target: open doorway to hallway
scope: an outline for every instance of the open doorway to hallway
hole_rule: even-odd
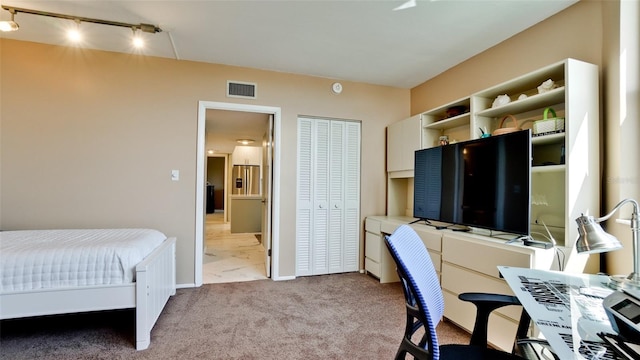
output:
[[[205,283],[251,280],[270,277],[272,270],[272,247],[278,244],[272,242],[272,234],[278,230],[272,226],[273,216],[277,216],[278,211],[272,208],[272,197],[277,191],[277,181],[273,184],[273,166],[277,167],[277,158],[272,155],[280,117],[280,109],[256,106],[220,103],[200,102],[198,126],[198,174],[197,179],[205,189],[204,181],[209,182],[208,171],[208,156],[224,156],[226,160],[224,167],[224,211],[205,212],[206,204],[198,200],[196,210],[199,214],[196,226],[196,286]],[[248,193],[235,191],[238,184],[239,175],[235,175],[235,169],[241,165],[255,169],[260,167],[261,172],[251,172],[251,179],[258,178],[260,183],[259,192],[252,191]],[[235,150],[249,150],[247,144],[238,144],[240,139],[253,139],[255,150],[261,150],[265,157],[247,160],[249,152]],[[196,195],[198,199],[206,200],[208,189]],[[261,259],[256,259],[260,253]]]

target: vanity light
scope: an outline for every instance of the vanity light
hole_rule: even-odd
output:
[[[251,139],[237,139],[236,141],[241,144],[243,145],[247,145],[251,144],[255,142],[255,140]]]

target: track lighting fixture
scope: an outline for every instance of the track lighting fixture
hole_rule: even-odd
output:
[[[9,21],[0,21],[0,31],[5,32],[15,31],[19,29],[19,26],[14,20],[15,15],[16,11],[15,9],[5,9],[8,10],[11,14],[11,20]]]
[[[136,38],[136,30],[149,33],[155,33],[163,31],[160,27],[150,24],[143,24],[145,23],[135,24],[91,18],[68,15],[28,9],[13,7],[4,5],[1,7],[11,13],[11,21],[0,21],[0,31],[15,31],[19,28],[18,24],[13,20],[16,13],[22,13],[70,20],[75,21],[78,25],[82,22],[93,23],[97,24],[129,28],[133,30],[134,34],[134,43]],[[139,40],[137,44],[141,45],[141,40]]]

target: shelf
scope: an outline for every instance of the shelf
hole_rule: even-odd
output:
[[[517,114],[526,111],[530,111],[531,109],[540,108],[560,103],[564,103],[565,99],[565,87],[559,87],[548,92],[541,94],[533,95],[521,100],[515,100],[507,104],[496,107],[483,110],[475,113],[476,116],[491,117],[496,117],[508,114]]]
[[[469,125],[470,121],[470,113],[465,113],[460,115],[453,117],[437,121],[423,126],[424,129],[436,129],[440,130],[445,129],[452,128],[465,125]]]
[[[558,172],[565,171],[566,167],[565,163],[560,165],[541,165],[537,166],[537,165],[532,166],[532,173],[541,173]]]
[[[563,133],[557,133],[532,137],[532,145],[543,145],[560,143],[564,142],[565,136],[565,132],[561,132]]]

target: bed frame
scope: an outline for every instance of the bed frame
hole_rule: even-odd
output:
[[[176,293],[175,264],[175,238],[168,238],[141,262],[136,267],[136,282],[128,284],[51,289],[22,292],[11,292],[0,294],[0,319],[7,319],[59,314],[132,308],[136,308],[136,350],[146,350],[150,344],[150,332],[169,298]]]

